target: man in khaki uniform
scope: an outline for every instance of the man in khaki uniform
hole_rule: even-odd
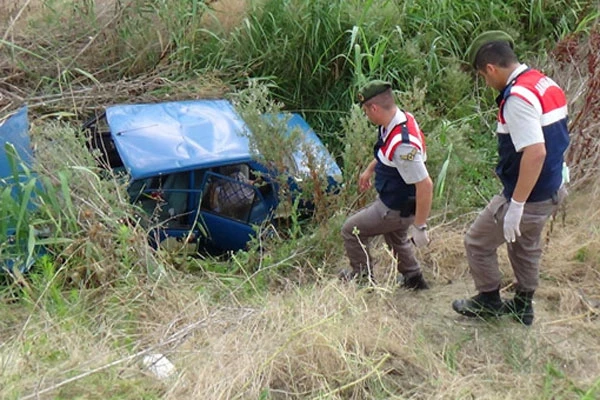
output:
[[[495,196],[477,218],[467,233],[465,241],[468,262],[478,294],[470,299],[455,300],[451,306],[456,312],[469,317],[485,317],[512,314],[516,320],[526,325],[531,325],[534,318],[532,299],[539,282],[539,263],[542,252],[541,234],[548,217],[555,211],[566,194],[563,184],[564,153],[569,143],[567,124],[567,101],[564,93],[556,83],[542,73],[519,62],[513,50],[513,39],[503,31],[490,31],[482,34],[475,39],[469,50],[469,62],[485,80],[487,85],[499,91],[497,102],[499,107],[497,129],[499,161],[495,170],[503,185],[502,194]],[[496,251],[502,243],[507,243],[508,254],[516,280],[516,291],[513,299],[503,302],[499,293],[501,278]]]
[[[344,244],[352,269],[342,271],[340,277],[345,280],[360,278],[372,279],[372,265],[368,248],[368,241],[373,236],[382,235],[396,258],[398,271],[403,277],[404,288],[419,290],[428,288],[414,253],[413,243],[417,246],[425,246],[429,242],[426,222],[431,209],[433,185],[425,165],[426,156],[425,139],[415,119],[410,113],[401,110],[396,106],[390,83],[377,80],[368,83],[359,92],[359,102],[368,119],[377,126],[377,142],[374,147],[374,158],[359,178],[359,189],[363,191],[371,188],[371,177],[375,175],[375,187],[378,193],[378,198],[368,206],[349,217],[343,226],[342,233]],[[412,244],[408,237],[410,233]]]

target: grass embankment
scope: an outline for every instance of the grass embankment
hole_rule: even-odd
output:
[[[296,268],[266,290],[247,284],[268,273],[269,265],[255,275],[211,272],[198,261],[201,273],[190,274],[171,271],[157,282],[132,279],[91,290],[46,291],[13,304],[2,303],[2,398],[29,398],[39,392],[50,398],[294,398],[547,399],[594,399],[600,394],[599,379],[598,269],[600,264],[599,213],[590,213],[587,205],[597,203],[600,190],[597,186],[571,196],[563,223],[559,217],[547,237],[541,286],[536,296],[536,322],[528,329],[506,318],[490,322],[472,321],[456,315],[449,306],[452,300],[473,293],[462,248],[463,229],[459,226],[434,230],[432,246],[423,255],[426,277],[432,284],[432,289],[420,294],[395,289],[391,258],[380,245],[377,272],[381,284],[372,292],[341,284],[332,276],[321,271],[330,269],[333,264],[309,264],[300,250],[287,261]],[[140,364],[144,353],[163,353],[175,364],[176,374],[161,382]],[[291,276],[309,274],[309,282],[301,285]],[[510,274],[504,254],[500,260],[509,285]]]
[[[597,126],[598,37],[588,32],[598,14],[595,2],[402,2],[243,2],[239,1],[93,2],[24,1],[4,6],[0,92],[0,108],[3,112],[28,102],[32,112],[32,134],[37,151],[36,179],[48,189],[41,208],[23,226],[51,225],[50,252],[30,275],[7,280],[2,288],[0,307],[0,398],[218,398],[363,398],[592,399],[600,396],[598,297],[600,261],[599,215],[595,208],[599,195],[596,153],[600,141],[591,134]],[[288,109],[302,111],[343,162],[347,190],[327,204],[315,224],[293,224],[283,235],[228,260],[152,252],[117,179],[102,180],[82,141],[75,138],[82,118],[110,103],[237,95],[250,78],[264,82]],[[461,242],[466,228],[497,184],[491,177],[495,149],[492,136],[474,133],[490,131],[493,93],[473,84],[473,78],[462,71],[459,58],[475,33],[500,26],[514,34],[527,61],[551,71],[569,93],[574,143],[570,156],[576,180],[565,211],[548,227],[541,286],[536,297],[536,322],[528,329],[506,319],[486,323],[467,320],[451,312],[450,301],[473,294]],[[380,241],[375,243],[379,284],[373,292],[338,283],[334,273],[346,264],[338,231],[346,215],[369,200],[356,194],[356,173],[369,161],[371,129],[352,103],[356,86],[363,78],[393,79],[401,103],[413,110],[428,132],[431,171],[437,186],[431,246],[420,253],[431,291],[413,294],[394,287],[393,260]],[[140,361],[149,353],[164,353],[175,366],[175,375],[160,381]],[[510,292],[511,275],[505,254],[501,253],[505,292]],[[19,210],[19,204],[2,203],[3,211]],[[560,37],[563,47],[544,55]]]

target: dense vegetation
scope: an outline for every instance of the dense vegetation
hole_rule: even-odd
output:
[[[461,242],[463,227],[499,187],[493,176],[495,153],[493,92],[483,86],[462,62],[471,39],[484,30],[502,28],[514,36],[522,60],[552,73],[571,93],[574,132],[587,132],[573,151],[577,184],[597,198],[597,165],[589,161],[598,145],[589,134],[597,127],[598,85],[598,3],[594,1],[468,1],[217,0],[100,0],[94,1],[32,0],[0,5],[0,117],[23,104],[29,104],[37,163],[20,189],[25,197],[40,188],[38,213],[29,213],[26,201],[13,200],[5,187],[0,205],[0,228],[15,219],[27,258],[35,252],[32,229],[49,228],[50,236],[38,242],[49,249],[28,275],[3,275],[0,340],[0,398],[226,398],[595,398],[600,394],[597,305],[588,298],[597,286],[600,262],[595,214],[588,219],[573,214],[574,233],[557,234],[555,259],[547,260],[543,315],[561,314],[530,333],[501,323],[461,325],[447,317],[449,300],[469,289]],[[293,218],[286,230],[243,251],[220,258],[154,251],[147,246],[145,230],[136,222],[137,211],[128,203],[122,181],[99,170],[79,133],[81,122],[107,104],[223,96],[233,99],[250,122],[262,113],[281,109],[302,113],[342,164],[346,185],[344,193],[322,199],[310,224]],[[356,176],[369,160],[372,130],[354,101],[358,86],[375,77],[392,81],[401,106],[414,113],[427,134],[430,171],[437,188],[431,225],[437,238],[422,256],[434,288],[431,294],[415,296],[394,291],[394,275],[386,271],[375,294],[338,285],[333,275],[345,262],[338,231],[346,215],[370,199],[356,192]],[[136,362],[147,353],[167,353],[182,373],[168,381],[157,381]],[[393,270],[389,252],[379,245],[380,266]],[[268,139],[258,124],[252,126],[257,136]],[[446,283],[464,282],[459,288]]]
[[[250,78],[269,86],[274,98],[282,102],[287,110],[302,112],[334,153],[340,157],[351,140],[342,128],[355,97],[356,90],[366,79],[379,78],[390,80],[398,91],[402,106],[414,112],[429,137],[431,171],[440,174],[444,160],[449,160],[450,171],[443,170],[452,180],[438,196],[452,204],[466,206],[481,205],[497,188],[491,174],[494,154],[489,122],[494,118],[491,108],[494,93],[480,85],[473,89],[473,76],[464,69],[463,55],[473,36],[484,30],[502,28],[515,37],[519,54],[526,60],[545,55],[558,40],[589,31],[598,13],[592,1],[512,1],[506,2],[394,1],[297,1],[219,2],[185,1],[76,2],[48,1],[42,2],[26,22],[20,20],[7,25],[2,51],[9,59],[5,67],[13,71],[6,83],[14,86],[14,99],[35,99],[41,102],[39,112],[75,113],[80,119],[105,103],[133,100],[138,95],[164,96],[177,88],[177,84],[197,77],[204,82],[210,77],[220,81],[208,95],[220,95],[246,87]],[[89,99],[89,89],[122,79],[139,79],[150,74],[164,80],[148,94],[145,87],[121,87],[126,93],[115,93],[115,98]],[[57,96],[74,98],[70,105],[57,101]],[[19,34],[36,39],[35,43],[21,42]],[[480,186],[480,194],[467,188],[474,182]],[[84,88],[86,96],[81,102],[77,96]],[[16,4],[11,16],[22,9]]]

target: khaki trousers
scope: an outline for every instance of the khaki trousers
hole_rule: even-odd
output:
[[[501,283],[501,273],[499,269],[497,257],[497,248],[505,242],[503,231],[504,218],[510,202],[502,194],[493,197],[489,204],[479,215],[466,234],[464,242],[471,274],[478,292],[486,292],[498,289]],[[517,237],[515,243],[507,243],[508,257],[520,290],[525,291],[534,291],[539,285],[539,264],[542,252],[541,237],[544,226],[550,215],[555,211],[568,193],[565,188],[560,188],[556,199],[538,202],[531,202],[525,204],[520,226],[521,236]]]
[[[415,256],[412,242],[407,237],[407,232],[414,220],[414,216],[406,217],[400,217],[400,211],[389,209],[378,197],[374,202],[350,216],[345,222],[341,231],[346,252],[353,270],[358,273],[368,269],[372,271],[373,265],[368,248],[368,244],[371,238],[378,235],[382,235],[389,246],[397,262],[397,270],[407,278],[411,277],[420,273],[420,266]]]

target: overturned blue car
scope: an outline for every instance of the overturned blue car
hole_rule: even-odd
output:
[[[191,100],[151,104],[114,105],[106,108],[105,113],[90,120],[84,126],[91,147],[100,151],[102,161],[114,171],[123,171],[129,180],[128,191],[131,200],[149,217],[152,244],[161,247],[185,246],[189,250],[207,248],[222,251],[243,249],[257,232],[256,226],[268,224],[277,217],[276,211],[280,201],[281,174],[285,173],[291,189],[305,177],[311,175],[304,153],[297,149],[290,151],[288,166],[283,172],[261,163],[251,149],[250,140],[252,133],[228,100]],[[315,133],[299,114],[278,115],[274,118],[287,118],[287,131],[301,131],[304,148],[311,148],[312,155],[321,159],[326,180],[330,187],[336,187],[341,182],[341,170]]]

